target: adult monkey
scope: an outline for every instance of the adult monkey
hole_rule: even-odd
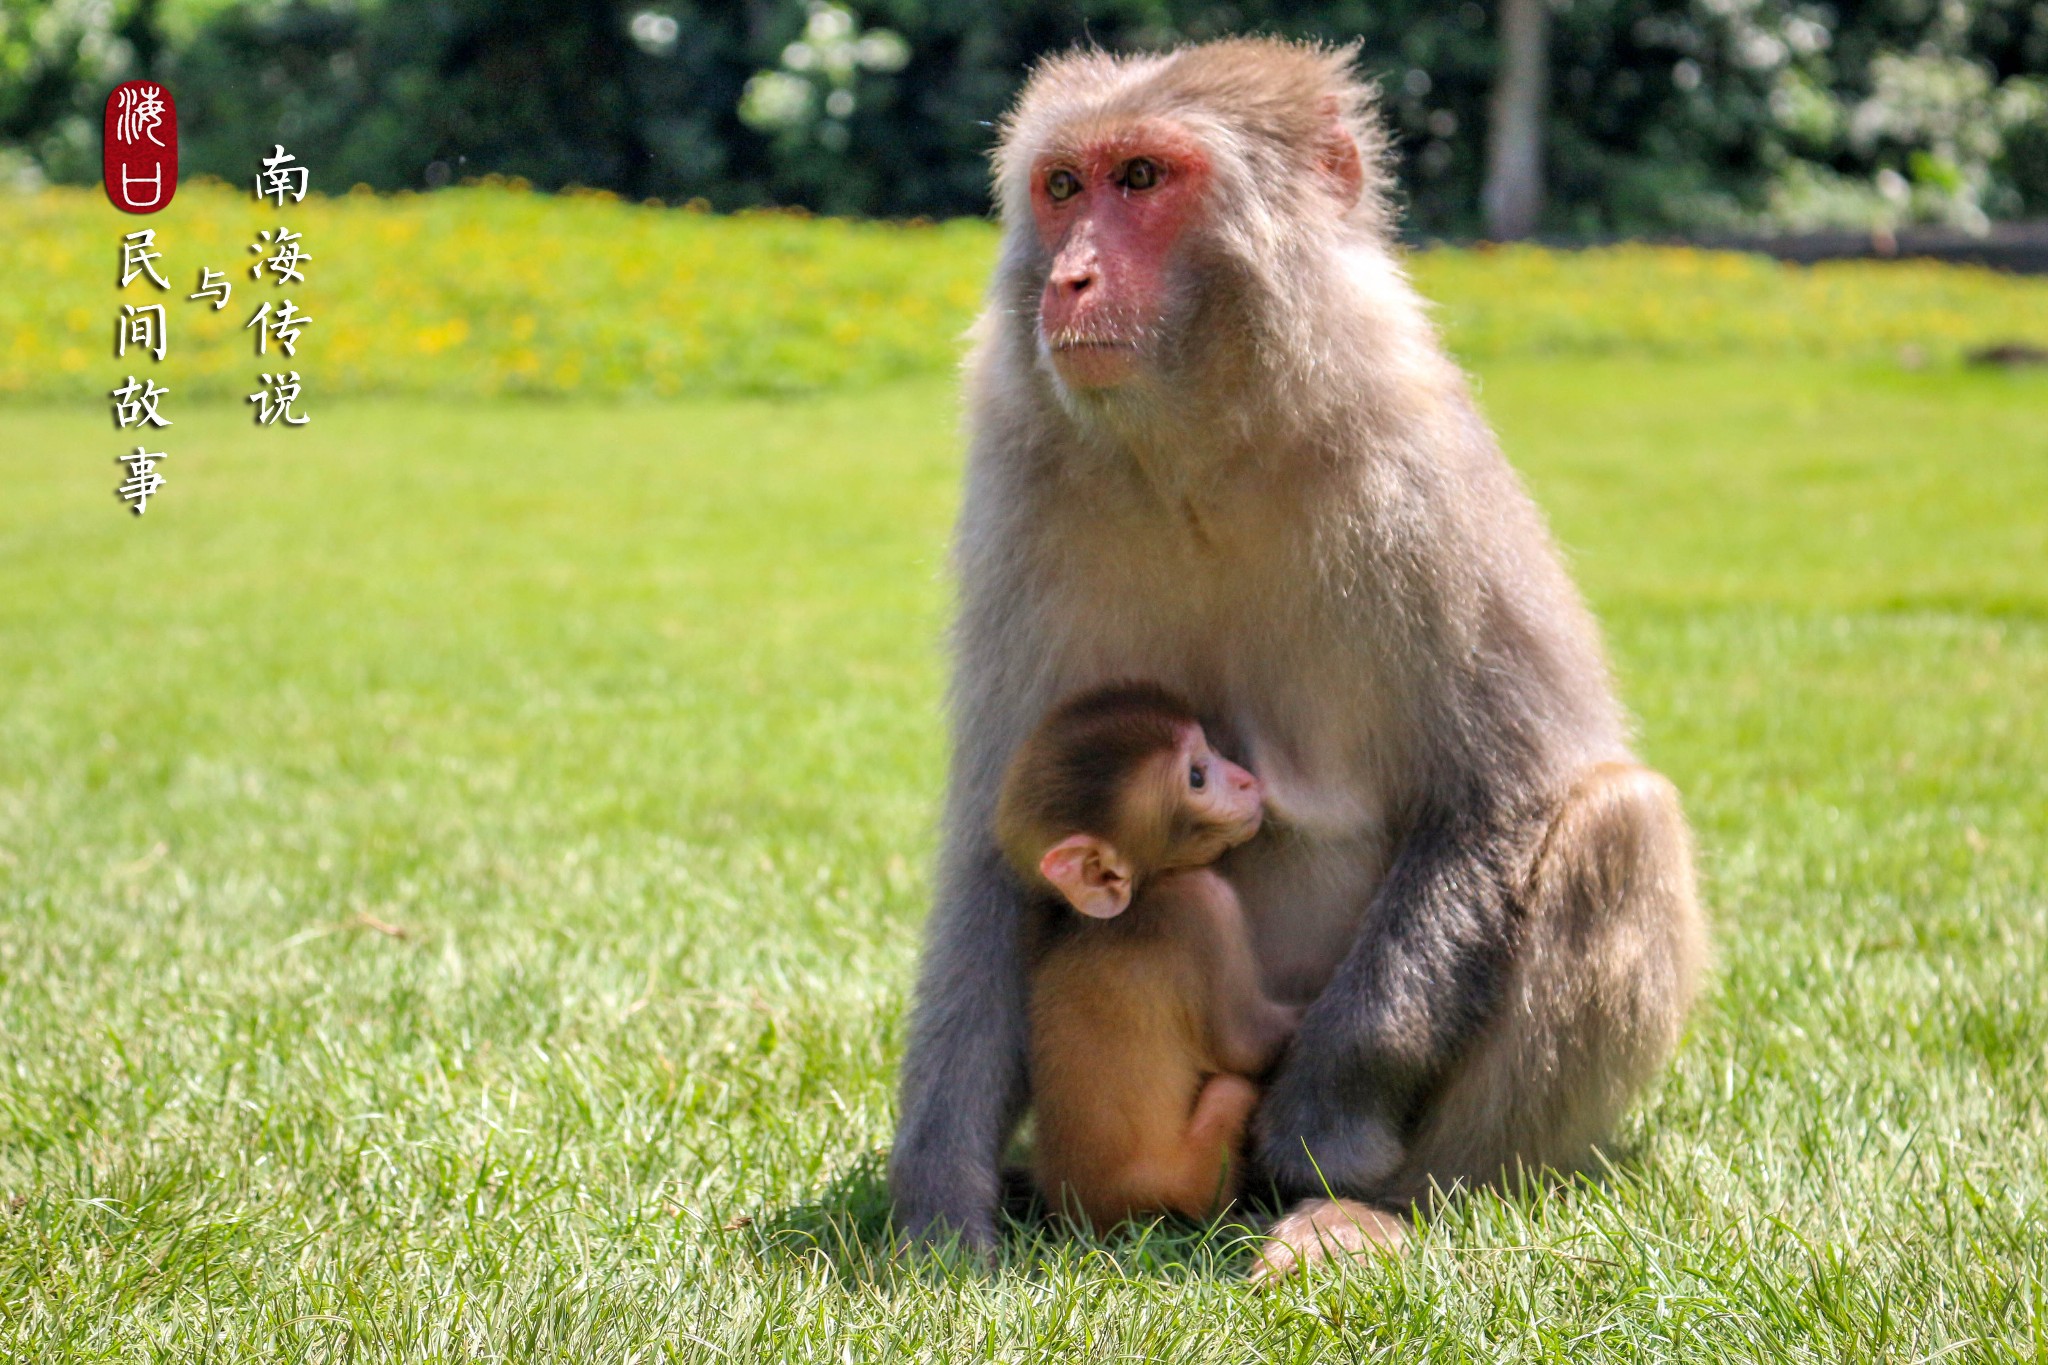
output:
[[[1675,1046],[1704,950],[1686,827],[1671,785],[1633,761],[1594,625],[1403,274],[1393,245],[1382,133],[1348,51],[1237,39],[1136,59],[1080,51],[1040,65],[1007,121],[994,165],[1005,239],[969,368],[971,451],[955,549],[961,592],[952,698],[954,744],[939,883],[911,1026],[891,1184],[899,1226],[911,1239],[992,1248],[1000,1150],[1028,1102],[1023,911],[990,826],[1008,756],[1048,707],[1073,691],[1122,677],[1155,681],[1190,697],[1220,745],[1268,783],[1269,831],[1219,865],[1242,894],[1268,987],[1310,1007],[1254,1121],[1254,1159],[1284,1195],[1305,1201],[1279,1222],[1262,1274],[1401,1234],[1399,1221],[1376,1212],[1521,1169],[1581,1165],[1629,1095]]]

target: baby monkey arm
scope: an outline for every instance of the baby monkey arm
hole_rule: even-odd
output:
[[[1213,871],[1202,869],[1173,877],[1171,893],[1185,899],[1177,913],[1202,926],[1211,997],[1208,1003],[1211,1043],[1220,1070],[1253,1078],[1269,1070],[1300,1022],[1301,1008],[1275,1002],[1264,992],[1249,931],[1240,901],[1228,882]]]

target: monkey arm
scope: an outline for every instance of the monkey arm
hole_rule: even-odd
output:
[[[993,812],[1002,770],[1027,724],[1043,710],[1043,699],[1013,664],[1012,647],[1035,648],[1020,614],[1024,592],[988,567],[962,566],[968,591],[958,632],[953,737],[944,837],[901,1073],[899,1122],[890,1164],[891,1197],[898,1232],[915,1243],[936,1247],[956,1236],[967,1249],[982,1255],[994,1251],[1001,1151],[1028,1101],[1028,1030],[1022,894],[994,842]]]
[[[941,885],[929,924],[902,1073],[900,1119],[888,1175],[898,1232],[917,1244],[936,1246],[956,1236],[968,1250],[982,1255],[994,1250],[1000,1152],[1027,1099],[1027,1010],[1019,931],[1021,912],[1017,890],[993,846],[973,847],[958,832],[942,866]]]
[[[1212,1044],[1222,1070],[1254,1078],[1269,1068],[1300,1022],[1301,1010],[1273,1001],[1265,992],[1258,973],[1256,955],[1238,896],[1222,878],[1213,876],[1203,894],[1210,930],[1209,956],[1213,996],[1209,1004]]]
[[[1410,835],[1367,909],[1360,932],[1330,983],[1303,1017],[1295,1043],[1272,1082],[1254,1127],[1259,1159],[1287,1194],[1372,1196],[1402,1161],[1406,1117],[1495,1011],[1511,959],[1513,928],[1508,875],[1511,822],[1440,817],[1423,823]]]

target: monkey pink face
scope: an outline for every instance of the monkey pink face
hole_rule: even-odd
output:
[[[1258,777],[1215,751],[1200,726],[1189,726],[1163,778],[1175,790],[1192,818],[1200,848],[1190,852],[1201,861],[1208,861],[1255,836],[1262,824],[1264,792]]]
[[[1119,385],[1134,374],[1148,339],[1156,335],[1167,294],[1169,267],[1180,239],[1197,214],[1208,188],[1212,166],[1194,137],[1177,123],[1148,120],[1044,154],[1032,167],[1031,199],[1038,236],[1052,258],[1040,305],[1040,336],[1062,381],[1077,388],[1096,389]]]

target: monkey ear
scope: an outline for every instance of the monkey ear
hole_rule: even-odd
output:
[[[1364,191],[1365,171],[1362,155],[1356,139],[1342,116],[1342,106],[1335,95],[1323,97],[1319,107],[1325,126],[1317,148],[1316,166],[1336,192],[1346,213],[1356,204]]]
[[[1109,843],[1088,835],[1074,835],[1053,846],[1042,858],[1039,870],[1079,913],[1096,918],[1113,918],[1129,907],[1132,891],[1130,869]]]

